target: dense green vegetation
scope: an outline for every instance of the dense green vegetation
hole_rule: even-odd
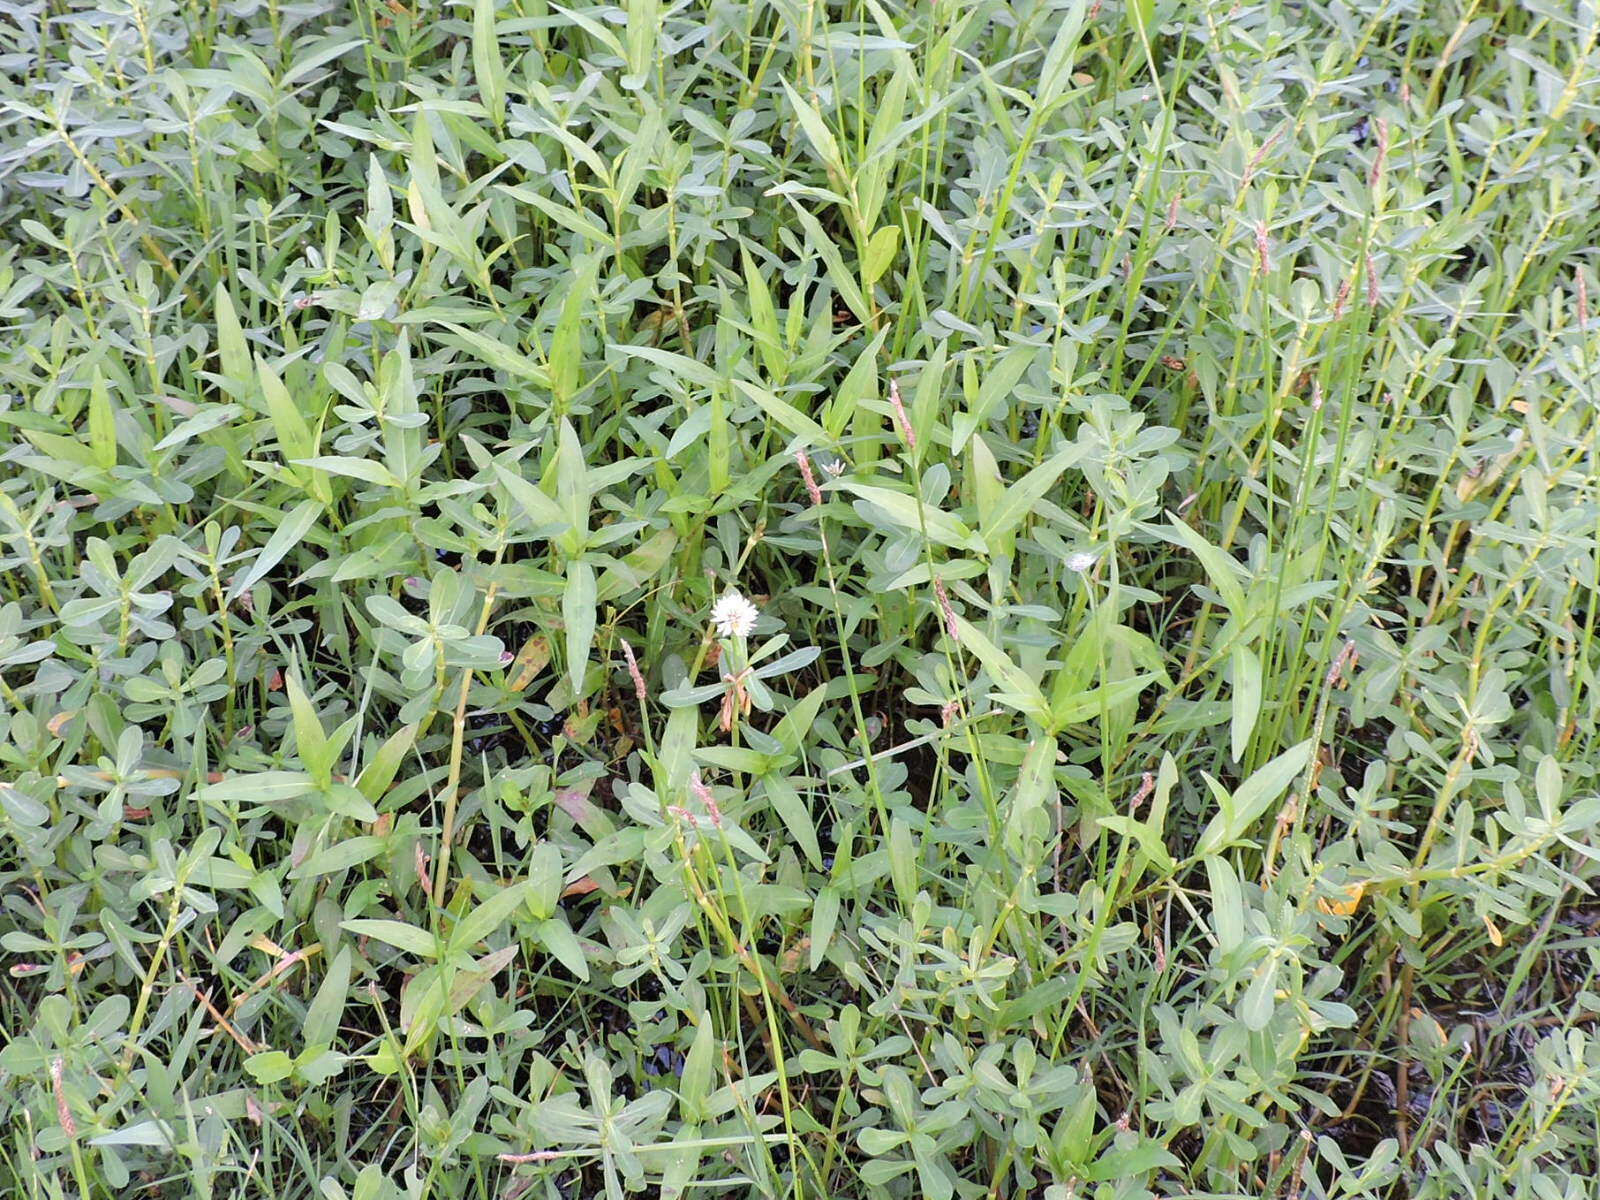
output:
[[[1597,703],[1600,17],[1593,2],[906,0],[0,0],[0,1127],[0,1194],[11,1197],[549,1198],[1581,1197],[1600,1168]]]

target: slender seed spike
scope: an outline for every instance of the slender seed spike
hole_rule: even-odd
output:
[[[908,450],[915,451],[916,447],[916,436],[901,397],[897,381],[891,378],[889,382],[889,394],[891,403],[897,418],[899,427]]]

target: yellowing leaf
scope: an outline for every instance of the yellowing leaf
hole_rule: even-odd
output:
[[[524,690],[533,682],[548,663],[551,655],[548,639],[542,635],[535,635],[528,638],[518,653],[509,670],[507,686],[514,691]]]
[[[1357,882],[1342,889],[1340,899],[1318,898],[1316,903],[1319,910],[1325,914],[1341,916],[1350,916],[1357,910],[1365,890],[1366,882]]]

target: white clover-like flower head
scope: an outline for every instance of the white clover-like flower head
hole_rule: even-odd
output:
[[[823,464],[824,470],[831,476],[836,477],[841,476],[845,469],[845,465],[842,460],[836,458],[828,460],[825,460]]]
[[[1068,569],[1079,574],[1083,574],[1090,570],[1096,563],[1098,556],[1090,552],[1079,552],[1069,556],[1065,562]]]
[[[721,637],[745,637],[753,630],[760,612],[753,603],[736,590],[729,590],[713,606],[711,616],[712,624]]]

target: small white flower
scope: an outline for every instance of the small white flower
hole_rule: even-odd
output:
[[[730,590],[714,604],[710,618],[720,637],[745,637],[752,631],[760,612],[753,603],[736,590]]]
[[[824,470],[831,476],[836,477],[840,476],[845,470],[845,465],[841,459],[834,459],[828,460],[823,463]]]
[[[1090,552],[1079,552],[1069,556],[1065,562],[1068,569],[1079,574],[1084,574],[1096,564],[1098,556]]]

